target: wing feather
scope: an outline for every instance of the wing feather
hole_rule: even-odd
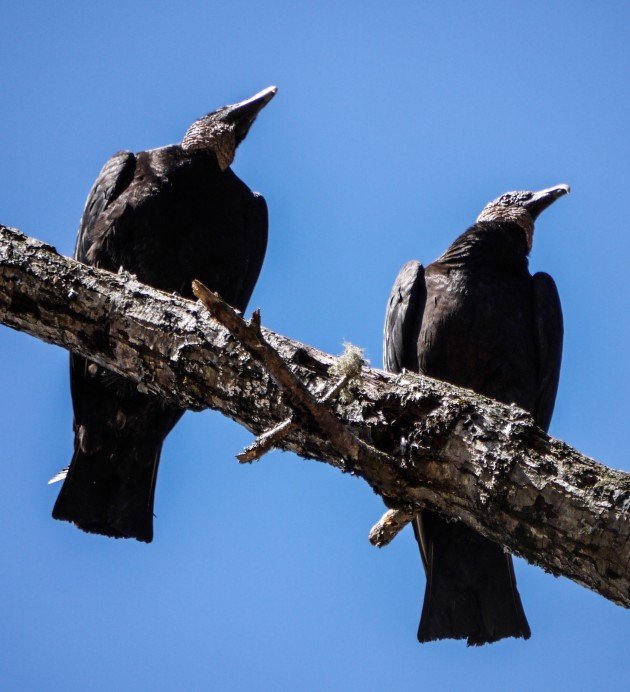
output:
[[[385,369],[391,372],[401,372],[403,368],[418,372],[418,341],[427,295],[424,268],[417,260],[411,260],[402,267],[395,281],[389,298],[386,312],[384,332],[383,359]],[[423,565],[428,575],[430,568],[430,544],[420,513],[412,522],[415,535],[419,545]]]
[[[552,277],[545,273],[541,272],[533,275],[534,297],[534,309],[539,368],[538,397],[534,414],[536,422],[544,431],[548,429],[554,408],[558,385],[562,357],[563,337],[563,321],[561,305],[556,285]]]
[[[98,236],[99,219],[109,205],[119,197],[130,184],[135,171],[136,158],[132,152],[122,151],[114,155],[105,163],[88,196],[81,220],[74,253],[74,258],[87,264],[95,264],[90,251],[96,243],[102,244],[103,239]],[[71,392],[74,410],[75,432],[85,419],[85,401],[90,399],[90,378],[87,373],[89,361],[75,354],[70,354],[70,376]]]
[[[249,232],[249,240],[243,245],[244,259],[244,272],[242,282],[242,294],[241,305],[235,306],[242,311],[246,308],[260,273],[266,252],[268,237],[268,213],[266,201],[262,195],[254,193],[247,212],[247,221],[246,226]]]
[[[88,196],[82,217],[76,243],[74,257],[79,261],[90,264],[89,257],[89,251],[95,241],[103,240],[95,237],[95,230],[98,220],[110,204],[114,201],[127,189],[133,178],[136,165],[136,156],[130,151],[121,151],[112,156],[104,165]]]
[[[385,369],[391,372],[401,372],[403,368],[413,371],[418,371],[417,343],[427,295],[425,281],[424,268],[417,260],[411,260],[404,265],[397,276],[390,295],[386,312],[384,332],[383,357]]]

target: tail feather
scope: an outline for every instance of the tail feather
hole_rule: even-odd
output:
[[[162,442],[158,445],[148,446],[128,446],[124,449],[116,449],[115,454],[104,448],[93,454],[87,454],[79,448],[75,452],[53,511],[53,518],[71,522],[84,531],[113,537],[133,538],[145,542],[151,542],[153,537],[153,509],[155,488]]]
[[[516,586],[511,557],[502,548],[460,522],[448,522],[431,512],[424,512],[414,522],[414,529],[420,544],[427,575],[425,596],[418,633],[419,642],[425,642],[443,639],[466,639],[469,645],[481,645],[509,637],[529,638],[531,633]]]
[[[67,476],[68,471],[68,467],[64,468],[48,480],[48,485],[51,485],[64,480]]]

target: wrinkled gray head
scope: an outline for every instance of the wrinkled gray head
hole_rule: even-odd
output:
[[[273,97],[278,90],[274,85],[263,90],[246,100],[235,104],[222,107],[206,115],[193,123],[188,129],[182,142],[182,148],[189,150],[210,150],[214,152],[222,170],[227,169],[233,161],[237,147],[246,136],[258,113]]]
[[[528,248],[531,249],[533,237],[534,223],[540,213],[548,207],[556,200],[570,191],[570,186],[562,184],[536,192],[530,191],[516,191],[508,192],[487,204],[477,218],[477,222],[490,221],[516,222],[526,233]]]

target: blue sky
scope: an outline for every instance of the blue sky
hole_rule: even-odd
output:
[[[623,2],[345,2],[110,2],[105,4],[2,1],[0,72],[0,222],[18,227],[70,254],[86,194],[105,160],[118,149],[143,150],[179,140],[191,121],[208,111],[277,83],[280,93],[259,118],[237,156],[235,172],[266,197],[270,211],[270,244],[252,306],[261,308],[265,325],[336,354],[345,339],[365,348],[373,364],[380,367],[384,304],[398,268],[411,257],[430,263],[471,223],[486,202],[507,190],[570,183],[574,191],[543,214],[538,224],[530,267],[554,275],[563,301],[566,329],[564,361],[552,433],[611,466],[627,469],[628,321],[628,34],[630,6]],[[517,580],[533,632],[530,642],[507,641],[477,650],[452,641],[420,647],[415,638],[425,581],[410,530],[379,552],[367,543],[367,533],[383,506],[365,484],[320,464],[275,451],[257,465],[239,467],[232,456],[252,439],[248,432],[216,413],[186,414],[165,445],[157,491],[155,541],[150,546],[89,536],[49,517],[57,491],[45,481],[69,461],[72,445],[66,352],[0,327],[0,424],[4,480],[0,487],[0,603],[0,679],[8,690],[152,689],[371,690],[620,689],[628,679],[629,613],[575,584],[517,561]]]

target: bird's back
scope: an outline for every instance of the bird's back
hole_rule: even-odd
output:
[[[472,390],[508,404],[513,403],[531,412],[535,406],[536,396],[537,369],[531,283],[529,274],[517,276],[509,275],[479,276],[473,271],[454,269],[434,264],[426,268],[427,300],[418,342],[419,372]]]
[[[425,274],[427,297],[418,342],[418,366],[422,373],[475,391],[508,404],[514,403],[532,413],[535,407],[537,392],[538,369],[534,322],[532,280],[525,260],[483,253],[481,258],[472,257],[453,260],[447,251],[443,257],[427,267]]]
[[[264,199],[250,190],[231,170],[221,171],[212,153],[184,151],[178,144],[137,154],[133,177],[128,186],[97,218],[87,220],[80,232],[91,239],[78,259],[116,271],[120,266],[137,275],[140,280],[162,290],[192,297],[191,282],[196,278],[220,293],[231,305],[243,310],[250,296],[263,260],[267,239],[267,213]]]

